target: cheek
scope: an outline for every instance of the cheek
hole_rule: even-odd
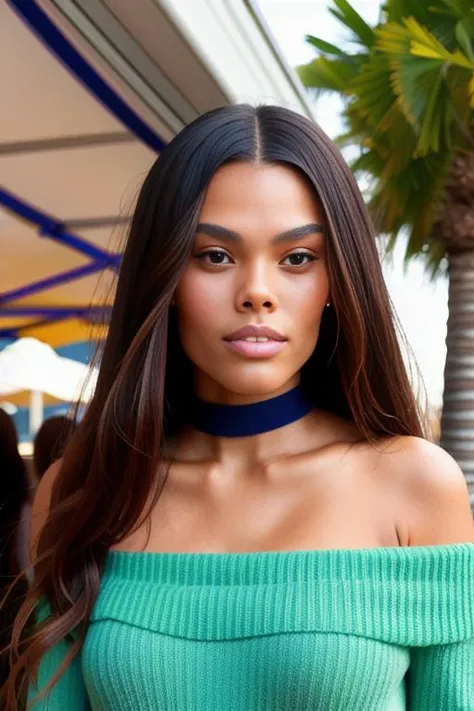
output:
[[[322,312],[328,299],[328,281],[325,275],[319,275],[315,278],[308,275],[308,278],[298,284],[298,288],[293,287],[288,293],[287,298],[288,310],[290,310],[300,331],[309,327],[314,327],[319,324]]]
[[[175,298],[178,307],[180,330],[183,344],[195,339],[205,340],[206,333],[212,333],[219,330],[219,324],[225,317],[225,307],[226,291],[228,299],[228,289],[219,289],[219,280],[214,279],[211,285],[206,275],[190,268],[183,276],[176,290]]]
[[[326,304],[328,300],[329,284],[325,274],[318,274],[316,278],[308,276],[304,283],[300,284],[301,288],[294,288],[288,296],[288,310],[291,314],[293,324],[292,331],[292,349],[288,354],[293,365],[296,364],[300,369],[313,353],[318,340],[321,322]]]

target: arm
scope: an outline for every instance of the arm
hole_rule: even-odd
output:
[[[408,524],[410,546],[435,545],[443,545],[453,543],[474,542],[474,518],[470,507],[468,487],[464,474],[453,458],[443,449],[429,442],[415,438],[403,438],[409,441],[405,445],[407,450],[406,455],[400,458],[402,466],[404,466],[405,508]]]
[[[426,440],[415,437],[404,436],[391,438],[381,452],[376,450],[378,454],[377,465],[381,470],[385,496],[395,512],[396,529],[401,540],[400,545],[412,547],[442,545],[454,543],[474,542],[474,518],[470,507],[469,494],[465,476],[455,460],[442,448]]]
[[[80,655],[77,655],[63,674],[53,687],[49,695],[45,695],[42,699],[28,708],[28,710],[37,711],[91,711],[91,707],[82,676],[80,660]],[[38,673],[38,684],[39,688],[32,683],[29,685],[27,699],[29,705],[41,690],[43,690],[49,680],[59,667],[69,649],[69,644],[63,640],[45,654],[41,661]]]
[[[470,507],[466,480],[460,468],[450,455],[440,448],[428,442],[414,438],[403,438],[400,451],[400,474],[403,478],[404,496],[407,529],[411,546],[440,545],[455,543],[474,542],[474,523]],[[421,647],[412,647],[410,651],[410,665],[407,675],[407,711],[474,711],[474,637],[452,643]],[[471,576],[470,570],[460,571],[459,576]],[[466,610],[465,615],[472,615],[472,611]]]
[[[83,711],[90,711],[91,708],[81,672],[81,658],[79,653],[72,661],[64,673],[54,685],[51,691],[36,703],[28,707],[28,711]],[[34,499],[31,514],[30,541],[30,553],[33,561],[36,550],[39,534],[46,520],[49,508],[52,488],[61,463],[56,461],[48,470],[39,482]],[[28,688],[27,700],[29,705],[40,691],[44,689],[47,683],[58,669],[70,648],[70,643],[63,639],[46,653],[41,660],[38,672],[38,687],[31,682]],[[48,603],[43,599],[42,603],[38,606],[36,618],[39,623],[48,615]]]

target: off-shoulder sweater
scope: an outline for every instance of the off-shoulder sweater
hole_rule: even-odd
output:
[[[109,551],[82,650],[52,691],[48,704],[44,700],[32,706],[37,711],[214,711],[474,711],[474,542],[435,546],[242,552],[237,553],[145,552]],[[38,687],[42,689],[69,649],[64,640],[42,657]],[[37,690],[30,685],[29,700]]]

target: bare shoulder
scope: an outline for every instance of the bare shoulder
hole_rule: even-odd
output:
[[[51,465],[41,478],[37,486],[34,497],[31,512],[30,535],[30,554],[33,559],[39,536],[42,528],[47,518],[50,506],[51,495],[52,489],[61,465],[61,459]]]
[[[462,542],[474,542],[474,521],[470,506],[467,484],[464,474],[454,459],[442,448],[422,438],[406,436],[387,439],[378,450],[379,454],[379,465],[387,481],[396,491],[402,504],[407,527],[409,545],[439,545]]]

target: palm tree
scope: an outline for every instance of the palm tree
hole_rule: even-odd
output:
[[[310,35],[305,39],[317,49],[319,57],[297,69],[303,83],[316,92],[337,92],[344,98],[345,133],[336,140],[340,146],[354,145],[360,149],[351,166],[355,173],[367,176],[371,186],[368,204],[378,232],[389,236],[389,250],[402,230],[408,234],[405,261],[422,255],[432,276],[445,267],[449,275],[449,308],[443,413],[441,423],[441,445],[454,456],[465,473],[474,507],[474,8],[472,0],[386,0],[377,25],[373,27],[364,21],[347,0],[332,0],[330,11],[350,32],[351,52]]]

